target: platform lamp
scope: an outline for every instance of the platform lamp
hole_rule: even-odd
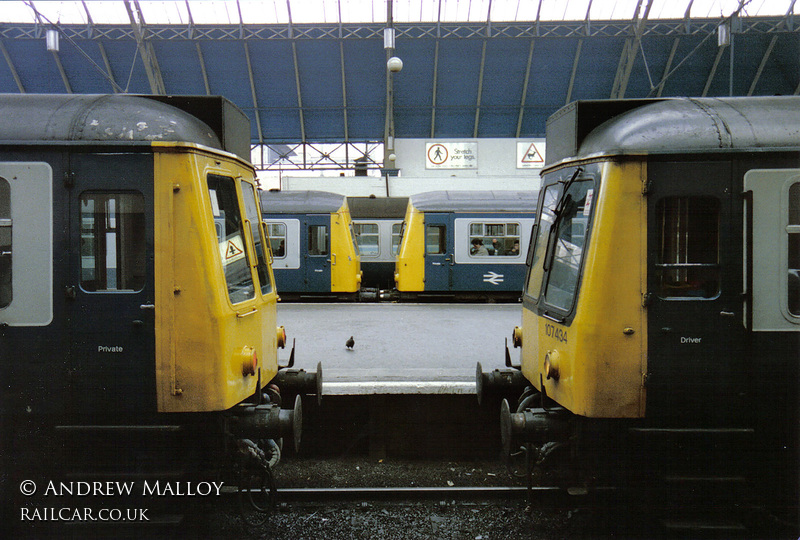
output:
[[[59,34],[57,30],[53,29],[47,29],[46,32],[46,47],[48,51],[53,52],[59,52]]]
[[[390,196],[389,183],[389,176],[398,176],[398,170],[395,163],[396,157],[394,145],[395,139],[393,75],[401,70],[403,66],[402,60],[394,55],[396,34],[393,25],[393,0],[387,0],[387,25],[384,29],[384,48],[386,52],[386,113],[385,122],[383,167],[381,171],[386,183],[386,197]]]

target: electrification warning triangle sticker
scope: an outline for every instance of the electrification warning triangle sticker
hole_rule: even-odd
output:
[[[229,261],[243,254],[243,249],[236,244],[233,240],[229,240],[226,247],[225,258],[226,261]]]

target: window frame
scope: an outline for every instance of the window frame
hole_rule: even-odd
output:
[[[508,239],[516,239],[516,242],[522,245],[520,232],[522,228],[519,220],[477,220],[472,220],[468,223],[467,250],[468,256],[473,259],[482,260],[488,257],[500,257],[504,259],[515,258],[519,257],[522,253],[510,254],[507,252],[514,247],[512,242],[512,248],[505,248],[505,252],[501,254],[489,252],[495,250],[491,246],[491,240],[496,239],[502,239],[503,243]],[[475,238],[481,239],[482,245],[487,248],[487,255],[478,255],[472,253],[472,243]],[[490,234],[489,226],[502,226],[502,234]],[[517,235],[509,235],[509,226],[515,226]],[[480,226],[480,234],[476,234],[475,226]],[[484,242],[489,239],[490,245]]]
[[[223,223],[225,227],[224,238],[216,237],[220,259],[220,267],[226,287],[228,301],[234,306],[254,300],[256,296],[255,280],[250,262],[250,246],[245,233],[246,216],[243,212],[240,203],[243,199],[240,185],[236,178],[217,172],[208,172],[205,179],[206,189],[211,205],[212,212],[211,218],[219,235],[219,224]],[[231,198],[227,202],[235,203],[235,208],[229,217],[218,212],[228,212],[220,207],[219,188],[226,183],[230,185],[231,190],[225,196]],[[242,255],[236,254],[229,263],[225,263],[227,248],[233,244],[234,249],[239,247],[234,244],[237,234],[241,241]],[[227,270],[232,270],[247,278],[233,284],[230,279],[235,275]],[[243,260],[247,271],[232,266]],[[212,180],[218,184],[212,189]],[[229,229],[229,225],[235,226],[237,230]],[[246,296],[239,298],[233,294]]]
[[[704,301],[715,300],[720,296],[722,283],[720,245],[721,247],[721,224],[722,202],[719,198],[708,195],[676,195],[660,198],[655,203],[658,248],[655,265],[656,297],[666,301]],[[709,221],[700,221],[700,227],[696,227],[694,220],[690,225],[684,225],[681,220],[699,215],[699,211],[694,213],[687,203],[684,211],[683,202],[697,201],[702,209],[708,207],[703,201],[713,201],[715,214],[716,234],[714,238],[715,262],[695,262],[687,260],[680,262],[664,262],[665,248],[672,248],[671,256],[688,258],[691,250],[693,258],[697,256],[698,247],[704,239],[695,232],[708,230]],[[690,274],[693,278],[704,271],[712,271],[714,279],[705,279],[705,283],[715,283],[716,287],[712,294],[695,294],[702,289],[698,286],[688,287]],[[675,283],[684,283],[683,290],[684,294],[662,294],[665,289],[664,276],[669,272],[685,275],[682,279]],[[668,202],[678,202],[679,208],[678,223],[672,222],[669,235],[665,234],[666,220],[664,205]],[[678,237],[677,246],[666,237],[674,234]],[[677,292],[680,290],[676,284],[672,289]],[[693,237],[687,238],[691,231]],[[711,239],[710,234],[704,240]]]
[[[135,294],[143,291],[147,283],[147,263],[145,198],[141,192],[128,190],[97,190],[93,189],[82,192],[78,199],[78,214],[80,241],[79,256],[80,266],[79,270],[80,274],[79,284],[81,291],[91,294]],[[108,236],[113,233],[117,241],[114,247],[116,263],[127,254],[133,254],[132,260],[138,258],[140,282],[136,282],[137,287],[129,288],[109,288],[107,270],[112,267],[105,264],[106,275],[104,288],[90,288],[86,285],[92,280],[84,279],[84,272],[90,269],[84,265],[90,256],[94,262],[93,270],[95,278],[93,281],[97,282],[98,260],[97,243],[100,230],[105,231],[106,245],[108,245]],[[96,206],[100,197],[92,199],[94,208],[91,212],[93,228],[89,231],[84,230],[84,225],[88,216],[84,211],[84,204],[90,196],[102,196],[105,200],[106,204],[113,200],[118,206],[122,197],[131,197],[131,201],[138,205],[139,212],[120,212],[118,208],[114,214],[114,226],[102,229],[95,228],[97,215],[112,216],[108,213],[98,213]],[[118,223],[122,214],[138,215],[138,229],[131,234],[126,233],[128,246],[133,242],[139,241],[138,251],[133,247],[121,253],[119,249],[122,223]],[[87,255],[84,251],[84,243],[90,234],[92,241],[92,255]],[[115,266],[115,283],[118,282],[119,274],[124,271]],[[132,279],[134,269],[132,268],[127,279]],[[106,260],[108,260],[108,251],[105,250]]]
[[[355,243],[358,248],[357,253],[362,257],[368,259],[376,259],[381,257],[382,249],[381,242],[380,225],[378,222],[364,221],[359,221],[357,222],[352,222],[353,232]],[[366,254],[363,250],[365,244],[361,241],[362,236],[374,237],[376,241],[374,245],[376,249],[375,253]],[[364,225],[375,226],[375,232],[373,233],[364,234],[361,230]]]

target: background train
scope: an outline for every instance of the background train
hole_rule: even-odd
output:
[[[272,264],[281,298],[290,299],[358,299],[362,279],[361,260],[355,238],[347,198],[342,195],[320,191],[261,191],[260,196],[264,219],[267,224],[274,259]]]
[[[525,257],[534,220],[538,193],[534,191],[436,191],[411,195],[404,221],[400,247],[396,262],[395,284],[401,299],[504,299],[519,300],[525,275]]]
[[[520,400],[503,401],[501,416],[506,453],[525,447],[540,461],[554,448],[607,449],[603,461],[621,471],[641,454],[645,439],[662,452],[661,469],[629,466],[630,474],[668,474],[702,466],[718,474],[692,475],[724,483],[741,476],[734,469],[741,466],[748,487],[759,487],[797,507],[798,360],[800,356],[800,306],[797,280],[800,255],[800,97],[761,97],[757,98],[685,99],[579,102],[567,106],[548,119],[547,159],[523,299],[522,326],[513,330],[514,344],[521,347],[521,366],[506,373],[478,373],[479,395],[487,396],[509,378],[530,386]]]
[[[361,256],[362,278],[362,294],[369,290],[380,291],[391,291],[394,287],[394,276],[396,257],[399,250],[403,219],[408,205],[408,197],[352,197],[348,197],[356,241]]]
[[[18,481],[50,467],[63,467],[78,475],[82,466],[102,468],[106,474],[140,473],[153,469],[188,472],[201,462],[219,465],[238,447],[244,455],[273,450],[256,443],[289,435],[298,440],[301,426],[299,399],[292,410],[264,400],[264,389],[278,378],[277,350],[287,338],[276,320],[276,292],[269,263],[270,252],[249,158],[249,125],[243,113],[223,98],[157,97],[74,95],[6,95],[0,98],[0,327],[3,499],[11,492],[19,496]],[[151,437],[158,437],[163,461],[154,461]],[[92,456],[88,463],[70,464],[81,457]]]

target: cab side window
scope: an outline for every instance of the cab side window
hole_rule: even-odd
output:
[[[720,204],[718,199],[711,197],[667,197],[657,202],[657,224],[659,231],[656,270],[659,298],[714,298],[719,292],[720,283],[719,274],[719,224]]]
[[[12,226],[11,211],[10,188],[8,181],[0,176],[0,308],[7,307],[11,302],[13,297],[12,284]]]
[[[134,292],[142,290],[145,284],[146,255],[144,201],[141,193],[109,193],[87,192],[80,196],[80,219],[81,289],[90,292]]]
[[[324,225],[310,225],[308,229],[308,255],[328,255],[328,227]]]
[[[794,183],[789,188],[789,200],[787,233],[788,251],[788,309],[791,314],[796,316],[800,316],[800,183]]]
[[[442,254],[446,253],[446,227],[443,225],[426,225],[426,254]]]

